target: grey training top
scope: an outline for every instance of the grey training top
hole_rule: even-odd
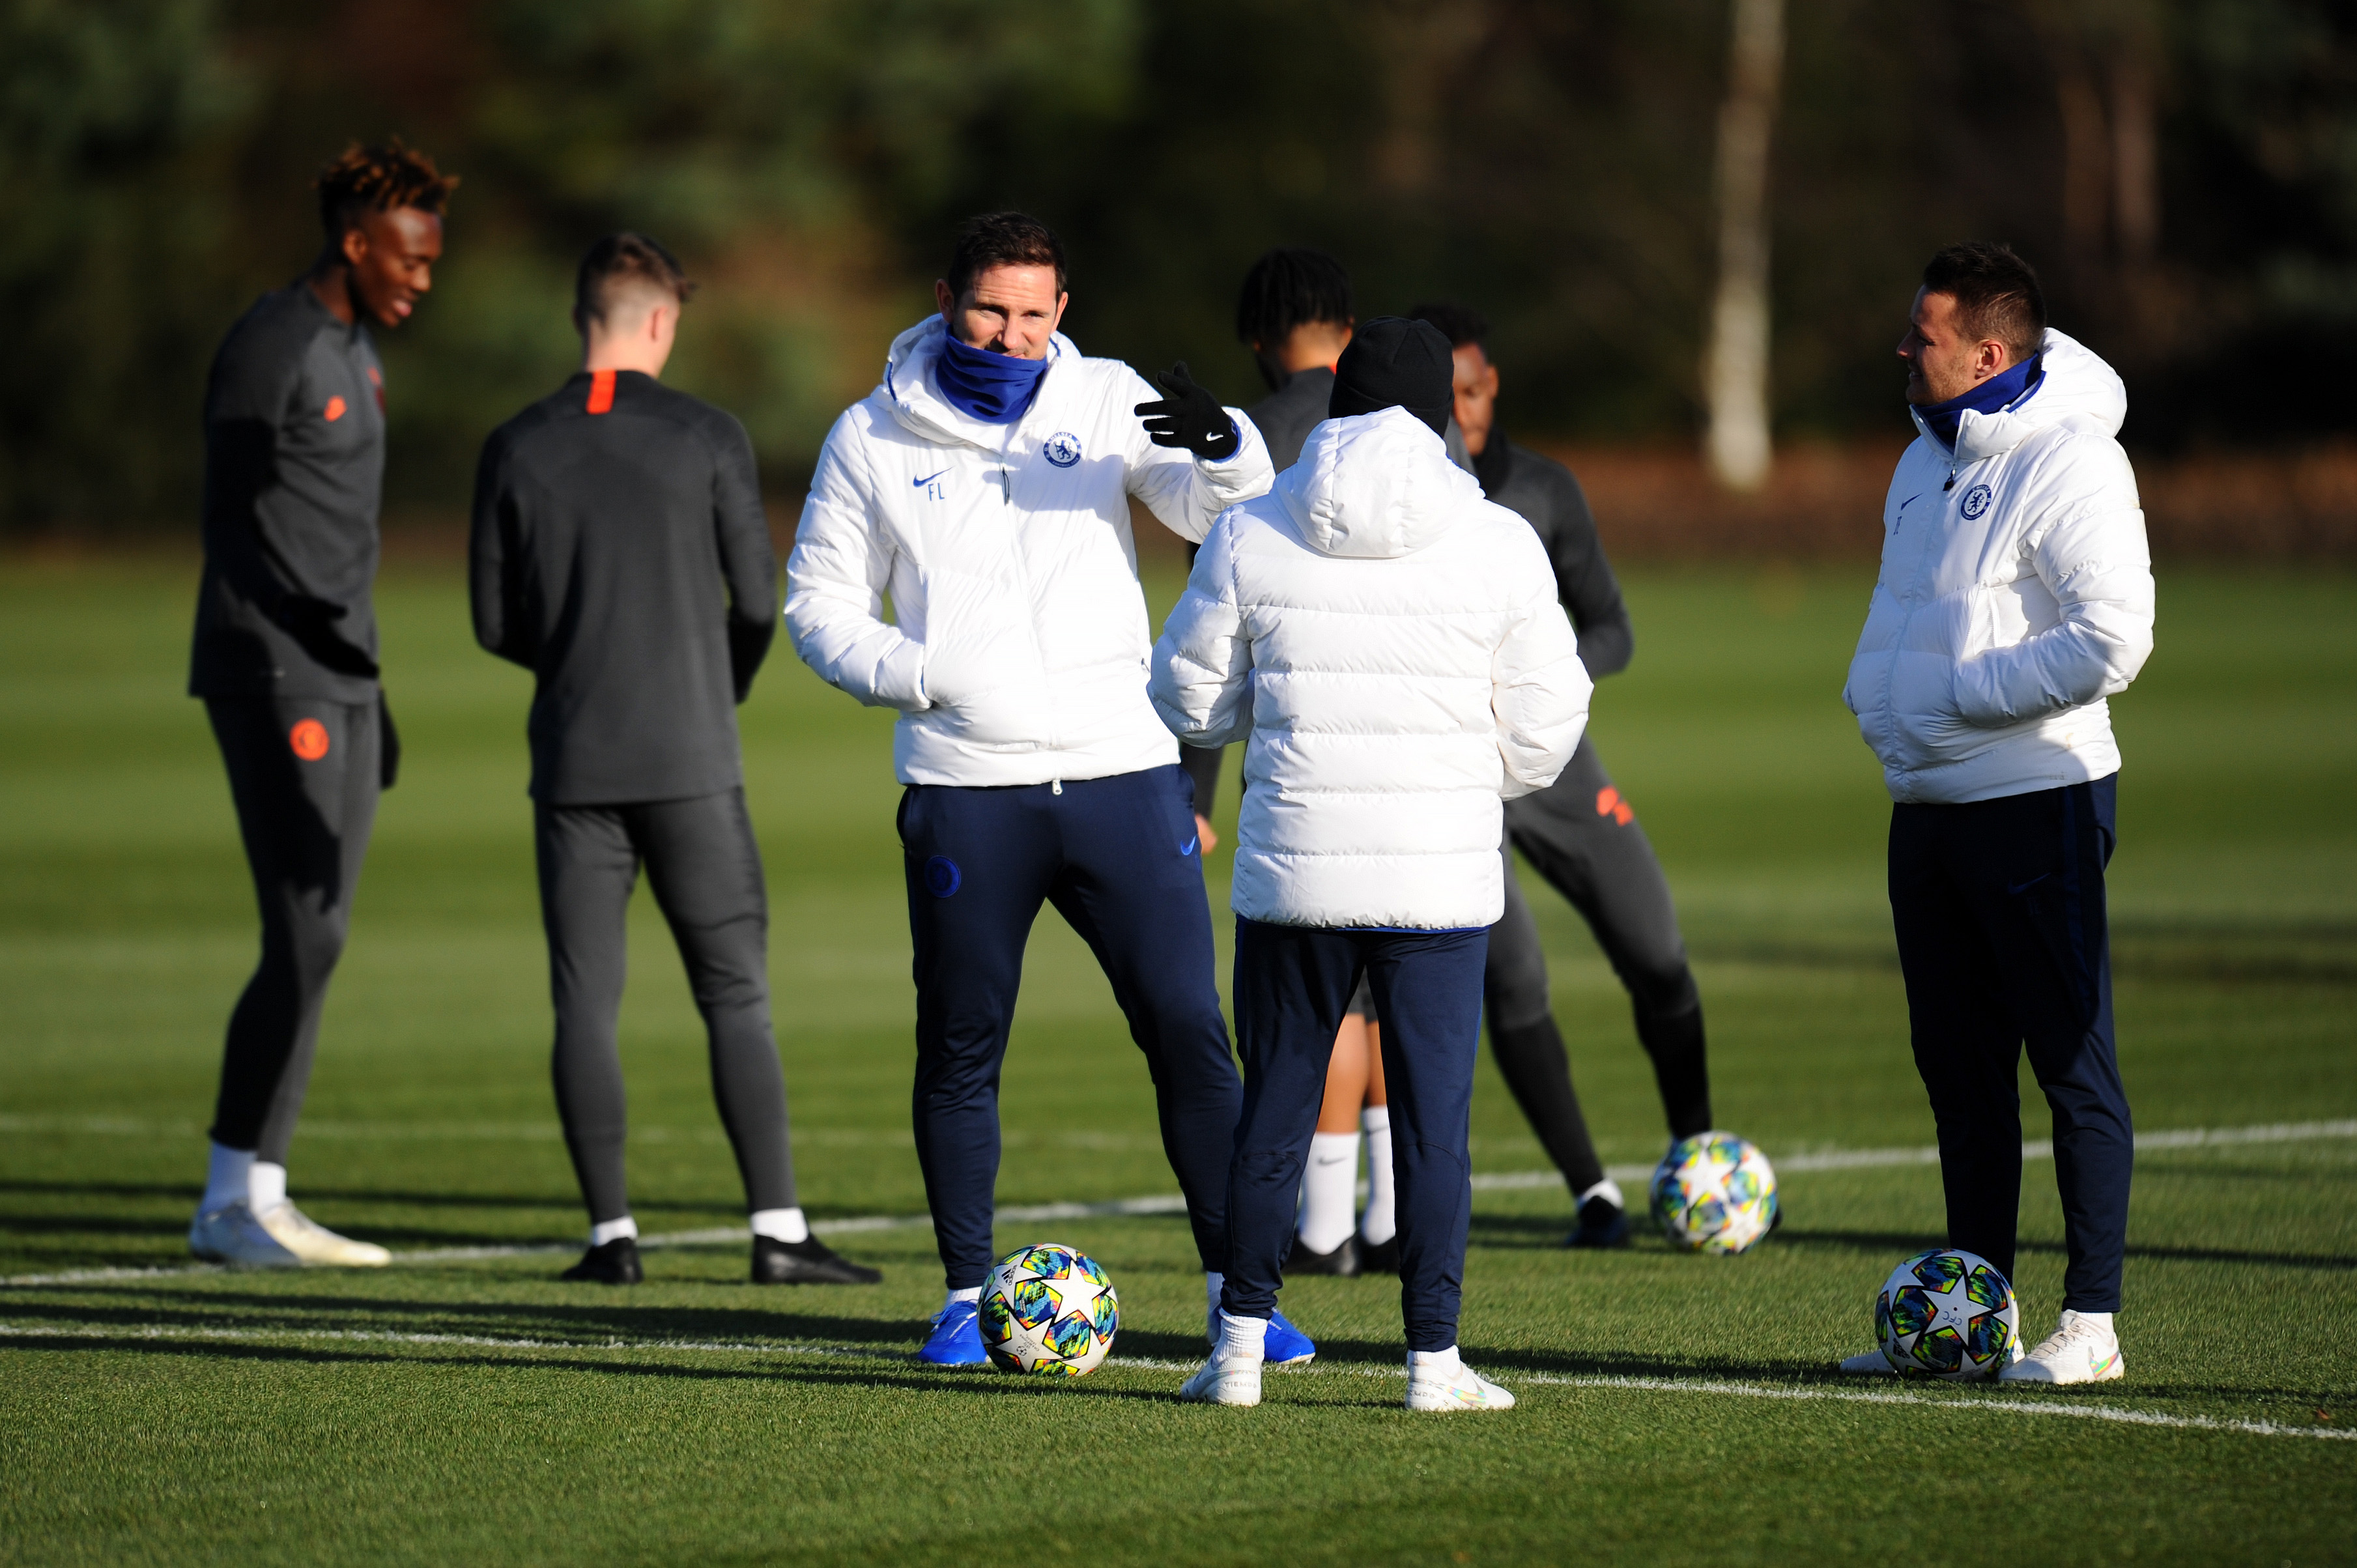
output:
[[[538,682],[529,718],[533,798],[546,805],[599,805],[684,799],[732,789],[743,780],[734,704],[743,701],[778,627],[777,566],[759,499],[754,454],[743,426],[732,415],[635,371],[577,373],[557,392],[525,410],[491,435],[480,457],[472,517],[470,576],[475,631],[483,648],[534,671]]]
[[[1583,489],[1569,469],[1555,460],[1512,444],[1494,424],[1483,452],[1470,460],[1470,467],[1489,499],[1523,516],[1540,537],[1554,570],[1560,598],[1577,633],[1577,651],[1592,680],[1624,670],[1633,651],[1632,628],[1617,581],[1600,543]]]
[[[307,284],[299,281],[260,297],[230,329],[210,367],[204,405],[203,567],[192,650],[189,692],[201,697],[270,694],[373,703],[378,641],[371,593],[380,553],[378,521],[384,454],[383,374],[366,326],[339,322]]]

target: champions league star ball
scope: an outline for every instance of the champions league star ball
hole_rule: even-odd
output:
[[[1975,1254],[1953,1248],[1921,1252],[1899,1264],[1883,1285],[1874,1306],[1878,1343],[1889,1364],[1900,1373],[1923,1373],[1953,1380],[1971,1380],[1989,1378],[2013,1359],[2018,1343],[2018,1304],[2006,1276]]]
[[[1766,1156],[1751,1143],[1729,1133],[1712,1131],[1688,1137],[1674,1144],[1655,1171],[1650,1187],[1652,1212],[1663,1233],[1674,1247],[1719,1254],[1741,1253],[1766,1235],[1774,1223],[1778,1207],[1776,1176]]]
[[[1117,1295],[1107,1273],[1093,1261],[1067,1245],[1047,1244],[1023,1248],[998,1262],[990,1273],[978,1305],[979,1327],[986,1353],[996,1366],[1007,1371],[1078,1377],[1095,1369],[1110,1351],[1117,1328]]]

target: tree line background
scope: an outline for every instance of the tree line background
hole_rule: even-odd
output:
[[[873,384],[891,334],[926,312],[953,222],[980,209],[1023,207],[1060,231],[1075,272],[1068,330],[1085,350],[1154,368],[1178,357],[1232,402],[1261,392],[1231,325],[1240,274],[1271,243],[1322,244],[1351,266],[1364,317],[1453,297],[1491,316],[1512,431],[1589,447],[1692,451],[1716,255],[1712,154],[1728,73],[1727,0],[0,0],[0,268],[20,340],[0,393],[0,528],[17,533],[184,529],[193,524],[203,371],[222,332],[255,294],[298,274],[319,244],[309,176],[349,139],[398,133],[461,176],[436,290],[409,328],[382,336],[393,427],[388,500],[397,510],[463,506],[482,435],[566,375],[578,351],[565,320],[574,261],[598,233],[637,227],[673,245],[702,284],[671,379],[744,417],[775,496],[795,497],[833,415]],[[1779,444],[1895,443],[1907,434],[1892,349],[1921,261],[1958,237],[2009,239],[2043,270],[2057,325],[2090,341],[2129,378],[2131,445],[2147,452],[2312,448],[2350,430],[2346,368],[2357,356],[2357,9],[2342,0],[1989,0],[1930,6],[1863,0],[1791,0],[1770,168],[1772,413]]]

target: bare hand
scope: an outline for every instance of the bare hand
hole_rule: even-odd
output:
[[[1197,826],[1200,850],[1202,854],[1207,855],[1216,849],[1220,842],[1219,836],[1207,818],[1198,812],[1194,819]]]

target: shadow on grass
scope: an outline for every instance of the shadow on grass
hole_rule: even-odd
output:
[[[68,1355],[137,1355],[188,1359],[305,1366],[496,1366],[515,1370],[553,1370],[649,1380],[805,1385],[871,1391],[881,1388],[989,1398],[1086,1397],[1090,1399],[1174,1402],[1169,1392],[1088,1383],[1078,1380],[1014,1377],[985,1368],[928,1371],[814,1365],[805,1361],[750,1368],[720,1368],[585,1359],[540,1353],[500,1354],[492,1347],[475,1353],[441,1350],[425,1354],[230,1342],[87,1336],[71,1340],[17,1340],[5,1345],[11,1351]]]
[[[390,1332],[511,1333],[520,1337],[556,1335],[788,1341],[804,1339],[914,1347],[922,1337],[922,1318],[857,1317],[792,1311],[622,1305],[437,1302],[377,1297],[75,1286],[73,1304],[7,1303],[7,1316],[16,1322],[59,1321],[184,1327],[268,1327],[296,1331],[316,1326]],[[334,1325],[306,1323],[296,1314],[333,1316]],[[90,1297],[115,1297],[122,1305],[91,1305]],[[580,1285],[566,1288],[603,1292],[615,1287]],[[382,1321],[354,1323],[363,1314]]]

